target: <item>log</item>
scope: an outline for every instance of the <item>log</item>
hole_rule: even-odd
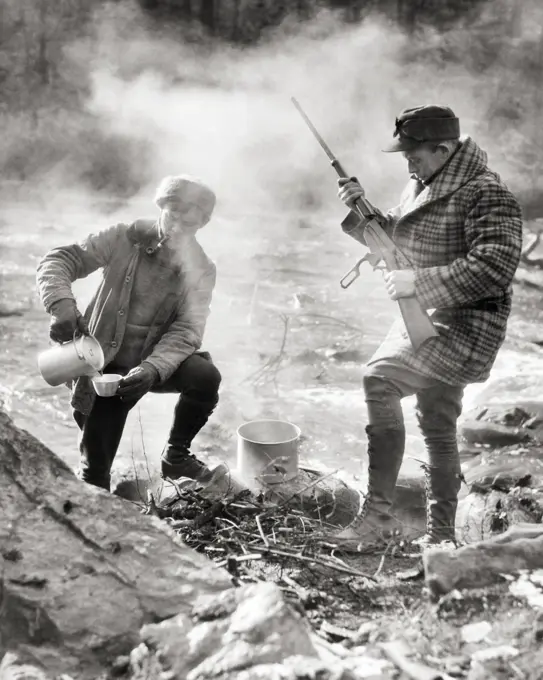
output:
[[[486,444],[490,446],[503,447],[525,442],[529,441],[532,437],[533,433],[521,427],[511,427],[497,423],[479,420],[463,421],[459,427],[459,434],[464,440],[470,444]]]
[[[133,504],[79,481],[64,462],[31,435],[15,426],[6,413],[0,410],[0,552],[2,559],[0,638],[0,658],[8,651],[15,653],[20,663],[39,665],[55,678],[64,674],[83,679],[99,677],[118,655],[128,653],[138,642],[141,625],[162,620],[183,612],[188,614],[196,597],[223,592],[231,587],[230,577],[204,557],[185,546],[167,525],[153,517],[142,515]]]
[[[511,574],[522,569],[536,569],[543,568],[543,524],[519,524],[511,528],[499,536],[452,551],[435,549],[422,553],[426,584],[433,598],[440,597],[455,589],[479,588],[491,585],[500,581],[503,574]]]

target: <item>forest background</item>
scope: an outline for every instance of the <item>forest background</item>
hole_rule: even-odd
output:
[[[520,197],[528,219],[543,215],[543,6],[533,0],[126,0],[0,0],[0,191],[13,191],[13,186],[42,186],[56,192],[66,188],[128,199],[167,172],[194,171],[207,177],[234,201],[241,194],[233,186],[252,181],[250,194],[262,209],[279,201],[283,207],[316,208],[335,191],[329,178],[330,193],[322,196],[318,180],[328,172],[323,161],[315,170],[316,149],[289,107],[289,95],[301,96],[339,153],[364,166],[378,199],[393,192],[384,190],[383,159],[373,154],[390,134],[399,107],[421,104],[418,97],[435,93],[434,100],[454,107],[468,132],[491,147],[493,163]]]

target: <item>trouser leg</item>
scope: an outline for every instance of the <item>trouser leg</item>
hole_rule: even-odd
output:
[[[208,353],[199,353],[193,355],[184,361],[170,379],[152,391],[181,393],[174,411],[173,422],[169,433],[167,446],[162,458],[162,468],[163,476],[175,478],[182,476],[199,478],[208,471],[204,464],[197,460],[189,451],[194,438],[206,423],[218,402],[218,393],[221,380],[220,373],[213,363]]]
[[[395,486],[403,459],[405,444],[405,429],[401,401],[404,394],[401,388],[388,379],[368,374],[364,379],[364,389],[368,413],[368,425],[366,429],[368,444],[367,450],[368,458],[368,487],[363,512],[371,512],[381,514],[387,513],[393,503]]]
[[[88,483],[109,490],[111,468],[118,448],[129,411],[132,405],[125,404],[117,397],[104,398],[97,396],[89,414],[86,415],[74,410],[74,418],[80,429],[79,444],[80,457],[79,478]]]
[[[345,550],[358,549],[362,545],[372,545],[388,538],[397,527],[397,522],[390,514],[396,484],[403,458],[405,445],[405,427],[401,403],[401,399],[414,391],[406,381],[405,368],[401,366],[393,366],[391,370],[380,370],[380,365],[373,365],[365,374],[363,384],[368,414],[367,438],[368,470],[368,484],[365,497],[357,517],[352,524],[334,537]]]
[[[336,536],[347,549],[369,540],[373,542],[379,533],[383,539],[391,528],[398,528],[398,523],[390,516],[389,511],[394,499],[394,491],[404,455],[405,441],[405,427],[401,403],[401,399],[441,384],[436,380],[423,375],[396,360],[383,360],[369,366],[364,377],[364,386],[368,415],[368,489],[358,517],[347,529]]]
[[[428,539],[433,542],[455,539],[455,521],[459,490],[461,486],[461,469],[457,441],[457,421],[462,409],[463,387],[456,387],[443,384],[423,390],[417,394],[417,419],[426,444],[429,461],[427,472],[427,529]]]

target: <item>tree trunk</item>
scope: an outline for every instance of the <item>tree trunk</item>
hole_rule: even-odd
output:
[[[200,20],[202,24],[208,28],[211,34],[215,34],[216,29],[215,20],[215,0],[201,0],[200,13]]]

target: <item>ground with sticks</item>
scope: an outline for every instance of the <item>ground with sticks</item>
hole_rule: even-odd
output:
[[[222,499],[202,496],[195,485],[179,488],[157,506],[152,499],[145,512],[155,514],[177,531],[186,543],[229,571],[234,586],[270,580],[280,586],[288,600],[305,618],[336,656],[347,655],[363,646],[367,656],[395,658],[394,670],[372,678],[466,678],[470,680],[518,678],[541,680],[543,659],[543,610],[510,592],[510,580],[484,589],[451,593],[437,601],[431,599],[425,585],[421,555],[416,547],[405,541],[391,541],[375,550],[354,554],[340,552],[330,541],[331,527],[299,510],[293,503],[275,504],[245,491]],[[408,657],[425,667],[408,668],[407,675],[399,670]]]

